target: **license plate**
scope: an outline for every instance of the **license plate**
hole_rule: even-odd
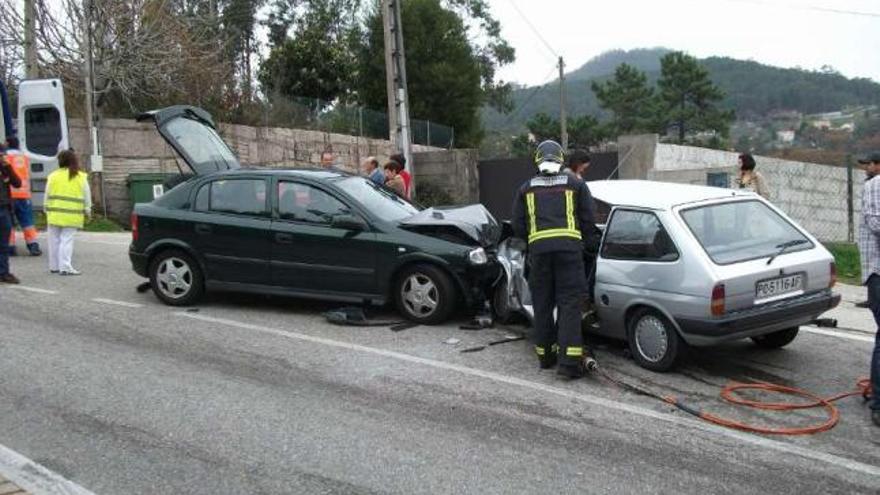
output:
[[[803,292],[804,288],[804,274],[794,274],[766,280],[763,280],[756,283],[756,302],[764,302],[775,299],[798,294]]]

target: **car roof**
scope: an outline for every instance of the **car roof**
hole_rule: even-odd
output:
[[[334,180],[352,176],[354,175],[342,170],[338,170],[318,168],[290,168],[282,169],[270,168],[250,167],[233,170],[223,171],[213,175],[215,176],[220,175],[224,176],[233,175],[262,174],[276,176],[305,178],[322,181],[323,180]]]
[[[736,197],[756,197],[753,192],[714,187],[643,180],[607,180],[588,182],[592,197],[614,206],[627,206],[640,207],[661,210],[666,210],[679,205],[717,199],[722,199]]]

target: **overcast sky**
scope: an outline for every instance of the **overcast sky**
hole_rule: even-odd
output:
[[[531,85],[546,82],[555,63],[553,52],[564,57],[568,71],[574,70],[594,56],[615,48],[629,49],[661,46],[685,51],[698,57],[717,55],[752,60],[771,65],[817,69],[827,64],[849,77],[868,77],[880,82],[880,0],[488,0],[494,14],[501,22],[504,36],[516,50],[516,62],[502,69],[500,75],[505,80]],[[516,8],[536,27],[549,47],[534,33]],[[854,11],[865,15],[837,13],[822,9]]]

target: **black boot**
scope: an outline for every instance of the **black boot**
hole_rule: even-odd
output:
[[[557,367],[557,374],[568,379],[577,379],[582,378],[587,375],[587,370],[583,360],[581,359],[574,363],[569,362],[565,363],[560,363]]]
[[[544,347],[540,346],[535,347],[539,360],[540,369],[550,369],[557,365],[557,358],[556,345]]]

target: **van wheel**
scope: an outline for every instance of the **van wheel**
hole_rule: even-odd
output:
[[[759,347],[767,349],[775,349],[783,347],[789,344],[795,339],[799,332],[799,327],[793,327],[768,334],[750,338]]]
[[[644,368],[654,371],[663,372],[672,370],[686,350],[687,346],[670,322],[657,311],[645,307],[636,311],[629,319],[627,323],[627,338],[630,350],[635,361]]]
[[[151,286],[156,296],[166,304],[174,306],[184,306],[192,304],[201,298],[204,292],[204,280],[199,266],[191,256],[181,250],[171,249],[159,253],[151,262],[149,271]]]
[[[441,323],[447,320],[454,309],[457,295],[452,281],[448,275],[440,269],[434,266],[426,264],[418,264],[406,268],[397,276],[394,288],[394,299],[398,309],[404,317],[411,321],[422,324],[432,325]]]

